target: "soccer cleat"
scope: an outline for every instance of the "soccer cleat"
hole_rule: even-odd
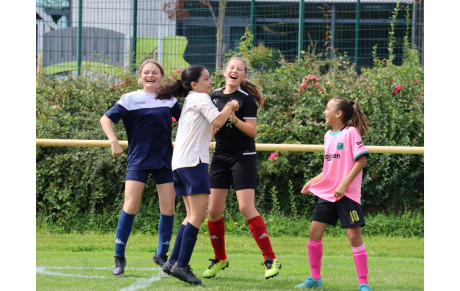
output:
[[[366,284],[362,283],[364,284],[360,284],[358,287],[358,291],[371,291],[372,289],[371,287]]]
[[[163,265],[162,267],[162,271],[168,275],[174,275],[171,272],[171,270],[173,266],[173,263],[172,265],[168,259]]]
[[[279,274],[279,270],[280,270],[282,266],[279,260],[277,259],[275,259],[267,258],[265,262],[263,263],[266,267],[267,269],[265,273],[265,279],[268,279],[276,276]]]
[[[211,278],[215,277],[217,273],[221,270],[223,270],[228,267],[229,267],[229,262],[228,260],[220,261],[216,258],[208,260],[212,262],[211,263],[210,266],[204,271],[203,276],[205,278]]]
[[[124,268],[126,265],[126,260],[124,256],[115,256],[115,263],[112,274],[118,277],[123,275],[124,273]]]
[[[163,266],[168,259],[167,255],[157,255],[155,254],[152,259],[153,262],[161,267]]]
[[[191,284],[200,285],[202,284],[201,280],[200,280],[193,274],[192,270],[189,265],[183,268],[179,267],[178,263],[176,262],[171,269],[171,271],[172,275],[183,281]]]
[[[306,279],[303,283],[300,284],[295,286],[296,289],[316,288],[321,288],[322,286],[322,279],[317,280],[317,279],[311,276],[310,277]]]

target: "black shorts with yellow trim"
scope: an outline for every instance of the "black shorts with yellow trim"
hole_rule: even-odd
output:
[[[358,203],[345,196],[334,203],[320,198],[317,203],[314,215],[313,220],[335,226],[339,218],[341,222],[342,228],[352,228],[358,226],[364,227],[365,225],[364,214],[363,216],[361,205]]]

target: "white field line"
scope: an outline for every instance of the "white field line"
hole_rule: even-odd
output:
[[[45,275],[58,276],[79,278],[92,279],[111,279],[115,278],[112,276],[106,277],[108,276],[88,275],[76,274],[64,273],[50,270],[110,270],[113,268],[105,267],[76,267],[66,266],[62,267],[42,266],[36,266],[36,273]],[[133,284],[127,287],[120,289],[120,291],[134,291],[139,289],[143,289],[149,286],[153,283],[160,280],[165,277],[160,270],[160,273],[157,275],[153,276],[149,278],[140,278]],[[158,266],[154,268],[128,268],[134,270],[150,270],[152,271],[161,269]]]
[[[135,283],[127,287],[121,289],[118,291],[134,291],[139,289],[143,289],[149,286],[153,283],[160,280],[166,276],[163,275],[162,277],[160,270],[160,274],[156,276],[153,276],[149,278],[141,278]]]

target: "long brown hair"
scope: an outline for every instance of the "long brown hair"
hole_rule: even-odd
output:
[[[265,99],[261,91],[259,86],[250,81],[250,80],[247,79],[241,82],[240,86],[241,88],[249,93],[254,96],[255,100],[258,105],[259,109],[262,108],[265,102]],[[245,74],[247,77],[248,69],[248,65],[247,61],[243,58],[235,56],[229,59],[224,67],[224,71],[227,69],[228,65],[231,61],[236,59],[240,61],[244,64]]]
[[[184,70],[181,75],[181,79],[168,84],[162,85],[156,90],[157,96],[156,94],[156,99],[164,100],[165,99],[169,99],[173,96],[177,98],[180,97],[187,96],[192,89],[191,82],[198,82],[201,75],[202,71],[206,69],[204,66],[198,65],[193,65],[195,66],[190,66],[185,69]]]
[[[337,106],[336,111],[341,110],[343,113],[343,120],[345,124],[350,124],[348,123],[351,119],[351,126],[355,127],[360,133],[363,137],[369,130],[369,126],[370,122],[366,115],[362,111],[358,102],[350,100],[344,97],[335,97],[332,99],[336,102]]]

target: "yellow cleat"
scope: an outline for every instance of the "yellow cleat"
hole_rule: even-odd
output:
[[[223,270],[229,266],[229,262],[228,259],[224,261],[220,261],[216,258],[212,259],[210,259],[211,263],[209,267],[204,271],[203,276],[205,278],[211,278],[215,277],[220,270]]]

